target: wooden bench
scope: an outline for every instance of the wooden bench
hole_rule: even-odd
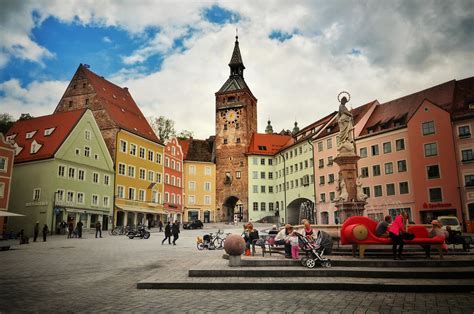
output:
[[[364,258],[366,248],[370,245],[392,245],[392,242],[390,238],[386,238],[376,237],[375,230],[378,223],[370,218],[362,216],[354,216],[347,219],[344,223],[341,230],[341,245],[349,244],[358,247],[360,258]],[[437,248],[441,259],[443,258],[443,249],[445,238],[441,236],[438,236],[430,238],[427,228],[423,226],[415,226],[408,226],[408,232],[414,234],[415,238],[412,240],[404,240],[404,244],[410,244],[421,245],[425,250],[433,246]]]

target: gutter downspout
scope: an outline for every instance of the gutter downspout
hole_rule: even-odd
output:
[[[285,220],[284,222],[286,225],[287,221],[287,211],[286,204],[287,200],[286,191],[286,161],[284,156],[281,152],[280,155],[283,159],[284,166],[283,170],[284,178],[284,185],[283,183],[284,189],[284,202],[285,216]]]
[[[317,219],[316,200],[316,187],[315,182],[316,178],[315,173],[315,163],[314,146],[311,140],[312,140],[311,138],[307,140],[310,145],[312,153],[313,161],[313,193],[314,191],[313,200],[314,205],[313,210],[314,220],[314,224],[317,224]]]

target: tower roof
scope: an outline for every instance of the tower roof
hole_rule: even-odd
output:
[[[232,69],[232,66],[242,66],[243,69],[245,69],[245,67],[243,63],[239,47],[238,36],[236,36],[236,40],[235,43],[234,48],[231,59],[229,63],[229,65]]]

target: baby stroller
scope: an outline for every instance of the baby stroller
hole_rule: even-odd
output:
[[[200,250],[208,249],[211,250],[215,249],[215,245],[214,244],[211,240],[212,240],[211,236],[209,234],[205,234],[202,238],[198,236],[197,239],[197,248]]]
[[[302,265],[309,268],[313,268],[317,266],[327,268],[331,267],[331,263],[330,259],[324,257],[324,253],[325,249],[321,244],[322,238],[322,233],[318,232],[318,236],[316,240],[311,239],[313,238],[308,238],[298,233],[296,233],[299,239],[301,249],[305,252],[306,256],[302,257],[300,261]]]

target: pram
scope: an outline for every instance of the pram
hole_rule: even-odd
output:
[[[306,256],[302,257],[300,261],[302,265],[309,268],[313,268],[317,266],[319,267],[323,267],[327,268],[331,267],[331,263],[330,259],[324,257],[324,253],[325,249],[321,244],[322,238],[322,233],[318,232],[318,236],[315,241],[311,238],[304,237],[302,234],[295,232],[299,240],[300,248],[305,252]]]

